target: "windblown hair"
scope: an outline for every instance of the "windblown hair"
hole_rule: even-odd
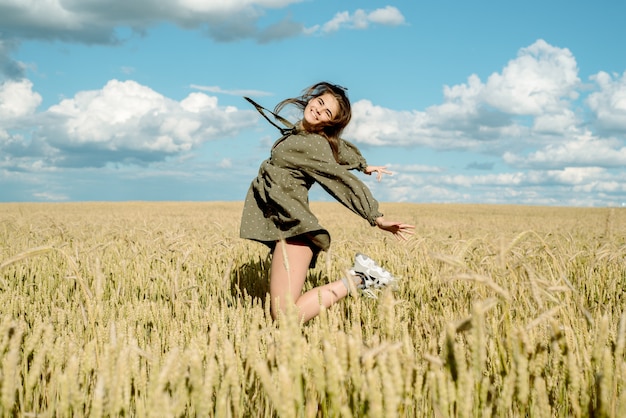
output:
[[[302,95],[298,97],[285,99],[276,105],[274,112],[279,113],[286,105],[294,105],[303,112],[310,100],[327,93],[333,94],[339,105],[339,109],[334,118],[330,121],[316,126],[315,133],[322,135],[327,139],[331,147],[334,157],[338,162],[338,146],[339,138],[342,132],[351,120],[351,105],[346,93],[346,88],[326,82],[320,82],[303,90]]]

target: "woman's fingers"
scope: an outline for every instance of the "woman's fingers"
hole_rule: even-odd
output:
[[[416,228],[412,225],[400,222],[380,220],[377,220],[378,227],[384,230],[393,234],[396,239],[401,240],[406,240],[409,238],[404,235],[413,235],[414,233],[413,229]]]
[[[409,238],[405,236],[405,234],[410,236],[414,234],[414,228],[416,228],[412,225],[407,224],[403,224],[401,225],[400,226],[400,234],[403,240],[407,240]]]
[[[385,168],[387,167],[382,167],[378,169],[377,170],[377,180],[380,182],[384,174],[392,175],[393,173],[390,171]]]
[[[392,223],[391,228],[389,231],[393,234],[396,239],[405,241],[409,238],[404,234],[409,235],[413,235],[414,233],[413,229],[416,228],[412,225],[399,223]]]

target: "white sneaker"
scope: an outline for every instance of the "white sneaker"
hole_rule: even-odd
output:
[[[378,289],[395,284],[396,278],[388,271],[377,264],[374,260],[363,254],[357,253],[355,257],[355,262],[353,267],[350,271],[351,274],[360,278],[362,282],[356,286],[369,296],[375,297],[373,290]]]

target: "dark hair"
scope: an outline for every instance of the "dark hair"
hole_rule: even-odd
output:
[[[328,141],[331,147],[335,160],[338,160],[338,140],[340,135],[351,119],[351,105],[346,93],[346,88],[327,82],[320,82],[303,90],[302,95],[298,97],[286,99],[277,104],[274,110],[275,113],[279,113],[284,107],[291,104],[303,111],[306,107],[309,101],[326,93],[332,94],[338,102],[339,108],[338,112],[332,120],[317,126],[315,132],[325,137]]]

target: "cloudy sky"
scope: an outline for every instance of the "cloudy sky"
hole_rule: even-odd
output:
[[[379,183],[362,176],[380,202],[502,203],[574,206],[626,206],[626,1],[469,1],[191,0],[0,0],[0,201],[241,200],[278,133],[242,98],[246,94],[268,108],[318,81],[327,80],[347,87],[353,106],[353,120],[343,137],[357,144],[371,165],[387,165],[395,174]],[[329,200],[321,189],[313,190],[314,200]]]

